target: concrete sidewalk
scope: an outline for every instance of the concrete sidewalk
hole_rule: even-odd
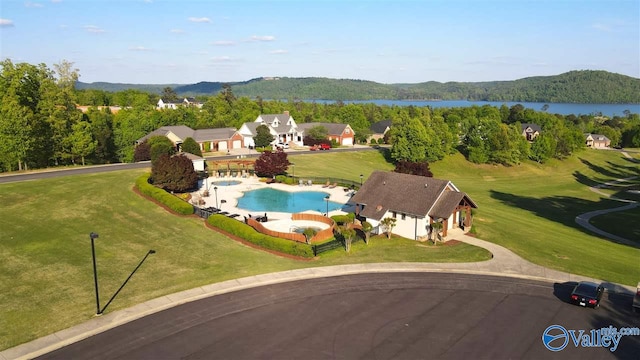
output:
[[[611,292],[635,293],[635,288],[606,282],[599,280],[548,269],[524,260],[509,250],[498,245],[466,235],[459,228],[449,232],[449,238],[487,249],[493,254],[493,258],[485,262],[462,263],[390,263],[345,265],[302,269],[253,276],[216,283],[157,298],[137,305],[130,308],[109,313],[94,318],[84,323],[0,352],[0,360],[19,359],[29,359],[52,351],[148,315],[162,311],[178,305],[212,296],[259,286],[316,278],[366,273],[403,272],[444,272],[513,277],[552,282],[572,282],[586,280],[601,283]]]

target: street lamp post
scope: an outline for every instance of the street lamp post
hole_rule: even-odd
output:
[[[326,202],[326,215],[328,218],[328,204],[330,197],[328,194],[324,199]]]
[[[219,208],[218,202],[217,191],[217,186],[214,186],[214,189],[216,201],[216,208]]]
[[[360,174],[359,178],[360,176],[360,187],[362,187],[363,181],[363,174]]]
[[[97,272],[96,259],[95,252],[94,239],[98,238],[99,236],[97,233],[91,232],[90,235],[92,254],[93,263],[94,281],[95,286],[96,304],[96,315],[100,315],[101,313],[100,309],[99,296],[98,283]]]
[[[97,233],[92,232],[88,235],[90,236],[93,262],[94,279],[96,299],[96,315],[101,315],[110,304],[124,287],[134,274],[141,266],[150,254],[155,254],[155,250],[149,250],[148,252],[142,260],[120,287],[109,300],[103,308],[100,307],[98,282],[96,261],[94,240],[100,237]]]
[[[292,172],[294,181],[295,181],[295,164],[293,163],[291,163],[292,168]]]

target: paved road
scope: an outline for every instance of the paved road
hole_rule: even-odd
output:
[[[522,279],[460,274],[430,273],[379,273],[320,278],[258,287],[211,297],[181,305],[137,320],[44,355],[40,359],[256,359],[350,359],[487,358],[496,359],[513,358],[536,359],[553,357],[572,358],[632,358],[640,352],[640,336],[623,337],[617,350],[612,352],[605,348],[576,348],[572,342],[560,353],[553,353],[542,346],[542,333],[549,325],[563,325],[566,329],[589,330],[612,326],[619,328],[640,326],[640,317],[630,313],[631,297],[607,293],[599,310],[586,309],[566,303],[571,285]]]

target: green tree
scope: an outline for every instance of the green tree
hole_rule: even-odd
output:
[[[254,142],[256,147],[258,148],[262,148],[267,147],[273,142],[274,138],[274,137],[270,132],[269,128],[265,125],[261,125],[256,128],[256,135],[254,138]]]
[[[1,61],[0,84],[0,149],[3,149],[0,157],[6,169],[12,169],[14,164],[20,170],[29,166],[47,166],[51,152],[51,136],[46,114],[42,112],[43,104],[43,88],[56,89],[52,86],[53,80],[51,71],[43,64],[36,66],[25,63],[13,64],[10,59]]]
[[[307,136],[314,140],[322,140],[326,139],[328,135],[328,131],[326,127],[319,125],[315,126],[314,126],[306,131],[306,136]]]
[[[150,148],[150,152],[152,165],[154,165],[161,155],[174,155],[176,150],[173,143],[167,138],[163,136],[152,136],[148,141]]]
[[[202,150],[201,152],[200,147],[198,144],[193,138],[189,137],[187,137],[184,141],[181,146],[182,151],[185,152],[202,157]]]
[[[178,95],[177,94],[172,87],[166,87],[164,88],[163,88],[161,97],[165,103],[166,102],[175,103],[179,101]]]
[[[93,139],[91,125],[85,121],[81,121],[72,125],[72,133],[70,136],[72,158],[72,162],[75,163],[74,156],[81,156],[81,160],[83,167],[85,164],[85,158],[94,152],[97,144],[97,141]]]
[[[393,229],[396,225],[397,221],[395,218],[389,217],[385,217],[387,218],[382,219],[380,223],[383,229],[383,231],[387,234],[387,238],[390,239]]]
[[[426,129],[418,119],[409,119],[396,124],[395,122],[390,132],[392,132],[393,144],[391,150],[391,158],[395,161],[401,161],[420,162],[425,160],[426,156],[426,145],[430,140],[428,139]]]
[[[534,139],[531,145],[530,158],[535,161],[539,163],[543,163],[552,158],[555,152],[555,141],[552,136],[542,133]]]
[[[373,229],[373,228],[372,224],[366,221],[362,222],[362,230],[365,236],[364,240],[367,245],[369,244],[370,236]]]

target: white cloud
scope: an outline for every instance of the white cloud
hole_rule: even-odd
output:
[[[254,35],[249,39],[252,41],[274,41],[275,39],[275,37],[270,35],[262,36]]]
[[[88,31],[88,32],[95,33],[104,33],[105,31],[105,30],[98,27],[99,26],[91,25],[88,25],[84,26],[84,29]]]
[[[228,56],[218,56],[211,58],[212,61],[218,63],[223,63],[235,61],[234,59]]]
[[[280,49],[275,50],[269,51],[270,54],[287,54],[288,52],[288,50]]]
[[[612,30],[610,27],[604,24],[600,23],[594,23],[592,26],[592,28],[597,30],[607,32],[611,32]]]
[[[219,46],[231,46],[235,45],[235,42],[231,41],[221,40],[219,41],[215,41],[211,43],[212,45]]]
[[[151,51],[151,49],[143,46],[133,46],[135,47],[130,47],[129,50],[136,51]]]
[[[209,18],[205,17],[190,17],[187,19],[191,22],[202,23],[211,23],[211,21]]]
[[[13,21],[9,19],[6,19],[0,18],[0,27],[13,27],[14,25]]]
[[[44,7],[44,5],[40,3],[30,2],[31,1],[27,1],[23,4],[25,4],[25,7],[30,8],[40,8]]]

